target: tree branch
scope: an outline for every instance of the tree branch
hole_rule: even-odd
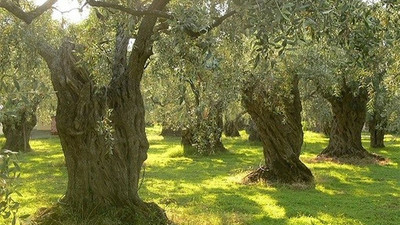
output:
[[[11,2],[8,0],[0,0],[0,8],[3,8],[10,12],[15,16],[22,20],[26,23],[28,24],[32,23],[33,20],[41,15],[52,7],[57,1],[58,0],[48,0],[40,6],[39,6],[35,9],[29,12],[25,12],[23,9],[13,2]]]
[[[87,0],[87,4],[88,4],[93,7],[99,7],[115,9],[129,14],[134,16],[138,16],[151,15],[171,20],[175,19],[176,18],[172,15],[168,13],[157,10],[138,10],[132,9],[122,5],[113,3],[94,0]],[[222,16],[215,19],[213,24],[209,25],[207,28],[200,31],[194,31],[189,28],[190,27],[185,27],[184,30],[186,34],[194,38],[196,38],[208,32],[222,24],[224,20],[236,14],[236,11],[231,11]]]
[[[223,22],[224,21],[235,14],[236,14],[236,10],[229,12],[222,16],[215,19],[213,24],[209,25],[206,29],[202,29],[202,30],[197,32],[192,30],[188,27],[185,27],[184,32],[185,30],[185,33],[194,38],[197,38],[203,34],[208,33],[208,32],[222,24]]]
[[[196,105],[196,107],[200,105],[200,95],[199,91],[196,87],[193,81],[189,78],[185,79],[186,82],[188,82],[195,97]]]
[[[87,0],[87,2],[90,6],[95,7],[109,8],[118,10],[129,14],[134,16],[138,16],[151,15],[163,18],[170,19],[174,19],[174,17],[170,14],[157,10],[135,10],[124,6],[119,4],[112,3],[100,1],[92,0]]]

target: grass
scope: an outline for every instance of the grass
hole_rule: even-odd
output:
[[[263,162],[261,144],[246,141],[247,136],[243,133],[241,138],[224,138],[223,141],[229,152],[208,157],[184,157],[179,138],[163,138],[157,134],[161,131],[157,127],[147,129],[150,146],[148,159],[145,165],[145,178],[140,190],[141,197],[146,201],[153,201],[165,209],[169,218],[176,224],[194,224],[198,225],[219,224],[366,224],[376,225],[398,224],[400,220],[400,138],[387,135],[386,142],[387,147],[382,149],[371,149],[371,151],[391,159],[387,165],[357,165],[339,164],[332,162],[319,162],[312,159],[326,146],[328,140],[320,134],[305,132],[305,141],[301,158],[312,171],[316,180],[315,188],[301,189],[285,186],[269,186],[262,184],[244,185],[240,183],[245,174]],[[42,207],[48,207],[59,199],[65,191],[67,178],[62,151],[57,138],[32,140],[31,144],[35,152],[21,155],[20,160],[22,171],[19,190],[23,196],[18,199],[21,203],[20,214],[32,214]],[[369,146],[366,134],[363,138],[364,146]]]

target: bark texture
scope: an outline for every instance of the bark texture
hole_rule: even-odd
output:
[[[224,130],[225,136],[230,137],[240,137],[238,126],[237,127],[236,121],[232,120],[226,120],[224,126]]]
[[[253,120],[250,120],[248,125],[246,131],[249,135],[248,140],[251,141],[258,141],[260,142],[261,140],[261,136],[260,138],[259,132],[255,123]]]
[[[372,157],[373,155],[367,152],[362,146],[361,137],[362,129],[364,125],[366,117],[366,106],[368,98],[366,91],[361,91],[356,97],[351,90],[345,86],[342,90],[340,97],[328,96],[327,99],[331,104],[333,116],[332,127],[330,134],[330,138],[328,146],[320,154],[320,156],[339,158],[359,158]]]
[[[368,122],[368,126],[370,134],[370,146],[374,148],[383,148],[385,147],[384,142],[385,131],[386,125],[386,118],[383,117],[375,113],[372,117]]]
[[[3,128],[3,132],[6,139],[6,141],[2,149],[10,150],[16,152],[26,152],[33,151],[29,143],[29,142],[33,128],[36,126],[37,120],[36,114],[37,104],[35,104],[32,108],[27,111],[17,113],[17,117],[5,116],[2,121]]]
[[[148,143],[145,132],[144,104],[140,88],[140,84],[146,63],[152,52],[152,38],[154,26],[157,20],[157,16],[147,15],[142,18],[132,51],[127,58],[127,48],[130,36],[127,28],[122,25],[117,29],[116,43],[112,79],[108,87],[96,89],[88,71],[77,63],[80,59],[73,52],[78,51],[80,47],[66,40],[59,49],[55,49],[44,43],[39,43],[38,47],[42,56],[46,61],[50,69],[54,88],[57,94],[58,101],[56,122],[58,132],[65,157],[68,174],[68,183],[67,190],[62,202],[82,215],[94,215],[111,207],[133,207],[139,212],[146,216],[150,224],[166,223],[166,217],[161,209],[143,202],[138,195],[140,173],[143,163],[147,157]],[[149,7],[150,10],[163,10],[169,0],[154,1]]]
[[[243,102],[246,109],[257,126],[261,140],[263,144],[263,150],[265,161],[265,166],[249,174],[245,179],[252,182],[262,179],[263,180],[288,184],[299,183],[309,183],[313,181],[313,176],[311,172],[299,159],[301,148],[303,141],[303,134],[300,114],[302,109],[298,87],[298,80],[294,79],[291,89],[292,98],[288,97],[284,99],[283,103],[284,109],[284,113],[277,113],[267,98],[277,99],[268,95],[263,86],[258,82],[253,83],[244,89]]]
[[[210,155],[218,152],[227,151],[222,142],[223,123],[222,106],[222,102],[211,102],[208,107],[207,107],[202,110],[196,110],[195,118],[192,118],[193,123],[188,126],[183,130],[182,135],[181,144],[183,145],[185,154],[191,155],[193,154],[206,155]],[[199,107],[200,100],[196,100],[196,106]]]
[[[240,137],[239,130],[241,130],[243,127],[243,121],[242,116],[247,113],[244,111],[240,113],[232,120],[228,120],[230,119],[225,118],[224,128],[224,132],[227,137]]]
[[[162,129],[160,135],[163,136],[167,136],[178,137],[182,136],[182,129],[178,128],[171,127],[164,125],[163,124]]]

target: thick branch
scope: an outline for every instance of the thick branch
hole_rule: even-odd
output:
[[[112,3],[100,1],[92,0],[87,0],[87,2],[90,6],[95,7],[99,7],[115,9],[132,15],[134,16],[138,16],[151,15],[163,18],[169,19],[173,19],[175,18],[171,15],[167,13],[157,10],[135,10],[124,6],[119,4]]]
[[[200,94],[195,85],[191,79],[186,79],[184,80],[188,82],[195,97],[196,105],[197,106],[201,105],[200,104]]]
[[[87,0],[87,2],[90,6],[95,7],[99,7],[115,9],[135,16],[139,16],[150,15],[172,20],[176,18],[172,15],[158,10],[137,10],[129,8],[119,4],[93,0]],[[184,28],[185,33],[194,38],[196,38],[208,32],[217,27],[223,23],[223,21],[232,16],[237,12],[235,11],[231,11],[222,16],[215,19],[213,24],[209,25],[206,29],[202,29],[201,31],[194,31],[187,27]]]
[[[40,35],[36,34],[29,29],[28,30],[27,28],[25,33],[28,40],[38,51],[39,55],[43,57],[44,61],[45,60],[49,67],[52,66],[54,60],[56,56],[56,50],[52,45],[42,38],[41,39]]]
[[[22,20],[26,23],[28,24],[32,23],[33,20],[41,15],[52,7],[57,1],[58,0],[48,0],[40,6],[33,10],[29,12],[26,12],[13,2],[11,2],[8,0],[0,0],[0,8],[3,8],[10,12],[15,16]]]
[[[224,21],[235,14],[236,14],[236,11],[231,11],[222,16],[215,19],[213,24],[209,25],[206,29],[202,29],[202,30],[197,32],[192,30],[188,27],[185,27],[185,33],[194,38],[196,38],[208,32],[222,24]]]

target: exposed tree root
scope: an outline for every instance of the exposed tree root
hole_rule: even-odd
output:
[[[291,178],[293,179],[282,179],[282,177],[279,177],[278,173],[275,173],[270,170],[265,166],[261,166],[244,177],[242,181],[245,185],[246,184],[261,182],[265,182],[269,184],[281,184],[293,186],[303,187],[302,190],[305,187],[308,187],[313,186],[313,177],[311,173],[305,172],[306,173],[296,174],[299,176],[293,177]]]
[[[28,224],[37,225],[57,225],[61,224],[92,225],[130,225],[134,224],[141,225],[166,225],[171,224],[164,211],[156,203],[144,203],[139,206],[135,205],[130,207],[123,207],[119,208],[115,207],[101,212],[93,212],[91,215],[84,217],[75,213],[74,210],[64,206],[58,205],[48,208],[43,208],[39,210]]]
[[[329,161],[341,164],[365,165],[372,164],[387,165],[390,161],[386,158],[381,156],[374,153],[365,152],[364,154],[356,155],[349,155],[333,156],[329,154],[322,154],[318,155],[316,159],[312,161],[316,162]]]

